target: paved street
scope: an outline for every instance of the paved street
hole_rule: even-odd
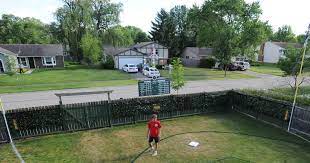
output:
[[[89,91],[110,90],[114,90],[111,96],[112,99],[129,98],[138,97],[138,89],[137,85],[132,85],[128,86],[96,88],[73,89],[50,91],[31,92],[25,93],[0,94],[0,96],[4,104],[5,109],[12,109],[28,107],[49,105],[53,105],[58,104],[58,98],[53,94],[57,93],[72,92]],[[238,89],[248,88],[257,89],[267,89],[277,87],[283,87],[288,86],[288,78],[279,77],[270,75],[260,74],[252,72],[242,72],[258,77],[254,79],[246,79],[224,80],[191,81],[186,83],[185,87],[178,92],[181,94],[187,93],[206,92],[221,91],[225,90]],[[107,100],[107,95],[89,95],[85,96],[63,97],[63,104],[73,103],[77,103],[103,100]],[[175,93],[174,91],[171,93]]]

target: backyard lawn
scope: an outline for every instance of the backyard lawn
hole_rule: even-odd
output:
[[[197,116],[185,117],[162,121],[162,138],[180,133],[203,131],[215,131],[238,132],[273,138],[274,140],[257,137],[234,134],[223,134],[211,132],[192,133],[182,134],[165,139],[160,143],[158,157],[153,157],[148,153],[144,153],[135,161],[143,163],[146,162],[150,163],[155,162],[204,162],[221,158],[232,157],[253,162],[279,162],[306,163],[310,162],[310,145],[296,137],[291,135],[284,131],[237,113],[224,113],[222,114],[213,114],[201,116]],[[26,162],[125,162],[127,163],[140,153],[147,147],[146,138],[146,123],[138,123],[140,124],[115,127],[112,129],[103,129],[55,135],[16,141],[16,145]],[[17,162],[17,161],[9,145],[0,146],[0,162]],[[197,141],[201,144],[196,148],[192,148],[187,145],[190,141]],[[275,140],[280,139],[284,141]]]
[[[278,68],[276,64],[262,64],[258,66],[251,66],[250,72],[251,71],[264,74],[268,74],[278,76],[283,76],[284,74],[284,72]]]
[[[227,75],[228,76],[224,77],[224,71],[212,69],[200,68],[191,68],[185,67],[184,76],[185,80],[189,81],[196,80],[216,80],[235,79],[250,78],[254,78],[256,77],[252,76],[238,72],[239,71],[227,71]],[[167,70],[162,70],[160,74],[164,77],[169,77],[169,71]]]
[[[76,69],[71,69],[49,70],[35,70],[32,74],[16,75],[13,76],[3,75],[0,76],[0,93],[7,93],[22,92],[31,91],[50,90],[54,90],[74,88],[96,87],[109,86],[123,85],[136,84],[137,82],[131,76],[125,73],[115,70],[89,69],[91,68],[80,68]]]

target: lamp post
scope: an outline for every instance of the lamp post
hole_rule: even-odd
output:
[[[307,32],[305,37],[305,41],[303,46],[303,50],[301,63],[298,75],[297,74],[296,84],[297,82],[298,83],[298,77],[302,74],[302,70],[303,68],[305,55],[307,47],[308,42],[310,37],[310,24],[309,24]],[[296,104],[296,102],[298,91],[298,84],[297,85],[297,88],[296,86],[295,91],[293,103],[291,111],[290,119],[288,127],[288,132],[290,131],[291,123],[292,125],[292,120]]]

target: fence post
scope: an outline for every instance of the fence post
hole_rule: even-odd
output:
[[[112,127],[113,127],[112,120],[112,115],[111,110],[112,102],[111,104],[109,100],[107,104],[109,105],[107,105],[108,107],[108,116],[109,126]]]

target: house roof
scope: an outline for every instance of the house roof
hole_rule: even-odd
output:
[[[12,52],[16,54],[18,54],[18,56],[32,57],[51,56],[63,56],[63,46],[60,44],[0,44],[0,47],[7,50]]]
[[[274,44],[281,47],[281,48],[285,48],[284,49],[288,47],[301,48],[303,47],[303,45],[298,43],[294,43],[282,42],[271,42]]]
[[[128,50],[130,50],[130,48],[124,47],[118,47],[108,46],[104,46],[103,49],[104,49],[104,53],[107,55],[109,55],[113,56],[119,54],[119,53],[124,52]]]
[[[122,47],[105,46],[104,46],[103,49],[104,49],[104,53],[108,55],[115,56],[119,54],[130,50],[140,53],[144,55],[148,55],[147,54],[139,51],[134,48]]]
[[[18,55],[10,51],[0,47],[0,53],[1,53],[9,55],[17,56]]]
[[[167,48],[167,47],[158,43],[150,41],[151,42],[141,42],[136,44],[131,47],[134,48],[141,48],[148,45],[153,44],[153,43],[158,44],[162,46]]]
[[[191,52],[195,55],[200,56],[207,56],[212,54],[213,50],[213,48],[208,48],[204,47],[198,48],[200,47],[186,47],[185,52],[186,50]]]

